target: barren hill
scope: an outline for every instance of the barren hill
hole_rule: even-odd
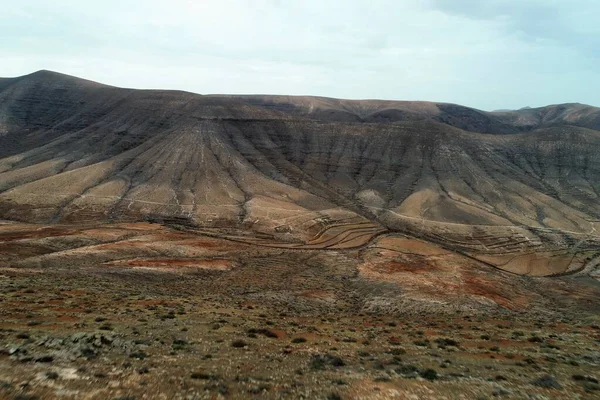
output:
[[[579,271],[596,256],[600,237],[596,230],[600,227],[600,109],[575,103],[509,112],[490,113],[452,104],[282,96],[204,96],[187,92],[122,89],[48,71],[40,71],[30,75],[0,80],[0,218],[41,223],[120,222],[146,220],[163,222],[260,245],[290,248],[347,248],[365,246],[377,235],[393,232],[419,238],[496,267],[523,274],[548,275]]]

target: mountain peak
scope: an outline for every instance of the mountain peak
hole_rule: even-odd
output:
[[[29,76],[70,76],[65,74],[50,70],[44,69],[42,69],[29,74]]]
[[[14,78],[16,80],[23,81],[46,82],[54,82],[69,83],[74,86],[85,86],[89,87],[96,86],[94,87],[107,86],[97,82],[66,74],[50,70],[42,69],[29,74]]]

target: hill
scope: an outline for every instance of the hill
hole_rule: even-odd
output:
[[[453,104],[368,100],[343,100],[317,97],[200,95],[186,92],[122,89],[48,71],[39,71],[28,76],[0,79],[0,218],[40,223],[74,223],[140,221],[156,221],[272,247],[329,248],[363,246],[382,233],[398,233],[419,238],[496,267],[521,274],[550,275],[578,271],[598,253],[600,210],[600,109],[575,103],[506,112],[486,112]]]

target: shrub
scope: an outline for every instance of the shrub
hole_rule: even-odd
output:
[[[419,375],[423,378],[432,381],[437,379],[439,377],[438,376],[437,372],[433,369],[429,368],[430,369],[426,369],[419,372]]]
[[[59,374],[55,372],[46,372],[45,376],[46,376],[47,379],[55,380],[59,378]]]
[[[406,350],[402,348],[394,348],[390,350],[389,349],[388,353],[395,356],[402,355],[406,354]]]
[[[537,336],[533,336],[529,338],[528,337],[528,341],[532,343],[539,343],[543,342],[543,339]]]
[[[417,340],[413,342],[416,346],[425,347],[429,346],[429,342],[426,338],[426,340]]]
[[[210,374],[202,372],[194,372],[189,376],[193,379],[200,380],[207,380],[214,379],[214,376]]]
[[[457,347],[459,346],[459,342],[456,341],[456,340],[448,338],[437,338],[439,339],[435,339],[435,343],[439,346],[452,346]]]
[[[310,364],[310,368],[314,370],[323,370],[328,365],[335,367],[341,367],[346,365],[343,359],[337,356],[335,356],[328,354],[323,355],[313,355]]]
[[[531,384],[540,387],[550,389],[561,389],[562,387],[554,377],[549,375],[546,375],[535,379],[531,381]]]
[[[418,371],[418,368],[412,365],[406,364],[404,364],[394,369],[395,372],[399,374],[406,375],[414,373]]]
[[[278,338],[278,334],[273,331],[269,329],[263,328],[259,329],[249,329],[248,332],[249,336],[252,337],[257,337],[255,336],[250,336],[250,335],[254,335],[261,334],[267,337],[272,338]]]

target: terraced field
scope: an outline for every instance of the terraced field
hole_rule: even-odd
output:
[[[370,243],[374,237],[388,231],[380,225],[368,222],[361,223],[356,223],[336,224],[325,227],[313,237],[307,241],[302,243],[297,243],[286,241],[278,241],[273,237],[259,237],[246,235],[242,236],[230,235],[225,234],[221,235],[217,232],[206,230],[197,230],[197,232],[244,243],[268,247],[301,250],[333,250],[350,249],[363,247]]]

